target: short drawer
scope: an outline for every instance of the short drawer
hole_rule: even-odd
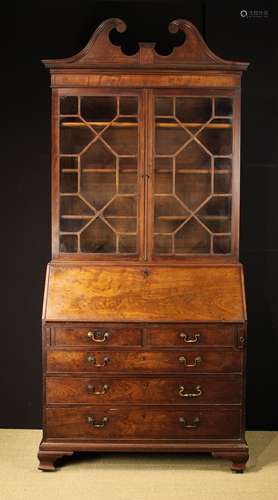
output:
[[[189,350],[185,352],[182,350],[160,351],[92,351],[49,350],[47,353],[47,368],[48,372],[76,372],[80,371],[100,373],[115,372],[190,372],[194,373],[205,372],[213,372],[217,373],[225,372],[229,373],[234,372],[241,372],[242,368],[242,352],[234,350],[204,350]]]
[[[58,327],[52,328],[52,344],[58,346],[88,346],[92,345],[101,346],[142,346],[142,330],[138,328],[126,328],[124,327],[120,328],[98,327],[92,326],[90,327]]]
[[[173,377],[131,377],[127,378],[119,377],[86,377],[52,376],[46,378],[46,398],[47,404],[102,404],[113,403],[168,404],[240,404],[242,397],[242,379],[240,375],[181,375]]]
[[[151,345],[164,347],[175,346],[191,347],[194,346],[235,346],[235,338],[236,328],[232,326],[221,326],[217,325],[213,326],[203,326],[193,325],[189,326],[185,325],[186,326],[172,327],[163,327],[149,328],[147,329],[148,335],[148,340]]]
[[[136,407],[130,408],[124,407],[94,406],[80,407],[76,406],[65,408],[58,407],[47,408],[47,439],[58,438],[112,440],[137,439],[141,440],[156,439],[160,440],[167,439],[188,440],[201,439],[236,439],[240,437],[241,408],[203,407],[178,408],[168,407]]]

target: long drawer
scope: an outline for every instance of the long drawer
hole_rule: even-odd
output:
[[[47,368],[48,372],[76,372],[80,371],[101,373],[106,372],[132,372],[136,371],[167,372],[202,372],[229,373],[242,371],[242,352],[231,349],[227,350],[189,350],[153,351],[98,351],[56,350],[52,349],[47,352]]]
[[[59,408],[55,407],[47,408],[47,439],[59,438],[113,440],[136,439],[144,440],[151,439],[176,439],[181,440],[202,439],[236,439],[240,437],[240,429],[241,409],[237,407],[224,408],[220,407],[192,407],[188,408],[152,407],[147,408],[139,407],[129,408],[125,407],[93,406],[74,406],[76,407]]]
[[[124,378],[103,376],[97,377],[48,376],[46,380],[46,398],[47,404],[105,404],[110,403],[171,404],[240,404],[242,397],[242,380],[240,375],[181,375],[173,377],[129,377]]]

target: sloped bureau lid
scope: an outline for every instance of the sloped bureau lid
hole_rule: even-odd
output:
[[[146,267],[138,266],[110,266],[56,264],[49,264],[46,283],[43,316],[44,321],[64,321],[113,322],[117,321],[128,322],[243,322],[245,318],[245,306],[242,270],[241,265],[225,266],[208,266],[168,267],[150,266]]]

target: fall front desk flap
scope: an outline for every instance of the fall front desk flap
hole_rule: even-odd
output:
[[[63,264],[53,263],[48,266],[43,314],[43,320],[48,321],[76,321],[111,322],[116,321],[135,322],[245,322],[245,306],[242,270],[241,265],[209,266],[204,265],[183,267],[135,266],[116,265],[112,266],[102,266],[83,264]]]

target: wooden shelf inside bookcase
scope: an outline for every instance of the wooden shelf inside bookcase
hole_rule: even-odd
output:
[[[93,215],[61,215],[61,218],[64,219],[91,219],[93,218],[95,214],[91,214]],[[137,219],[137,217],[136,216],[122,215],[105,215],[105,219]]]
[[[184,169],[176,168],[176,173],[197,174],[205,174],[213,172],[211,169]],[[106,168],[87,168],[82,170],[82,172],[105,173],[116,173],[116,169]],[[231,174],[231,170],[227,169],[218,169],[220,170],[215,169],[213,174]],[[132,168],[123,169],[120,167],[119,169],[121,173],[137,173],[137,168],[131,169]],[[165,169],[159,169],[155,168],[155,174],[166,173],[172,173],[172,169],[167,168]],[[78,173],[78,169],[61,169],[61,173]]]
[[[103,127],[109,126],[113,127],[122,128],[138,127],[138,122],[94,122],[90,122],[62,122],[61,125],[63,127],[75,127],[96,126],[105,126]],[[231,123],[210,123],[206,125],[205,123],[183,123],[185,122],[177,123],[169,123],[160,122],[156,123],[156,127],[167,128],[179,128],[182,126],[189,128],[203,127],[207,128],[224,129],[233,127]],[[220,118],[223,119],[223,117]]]

